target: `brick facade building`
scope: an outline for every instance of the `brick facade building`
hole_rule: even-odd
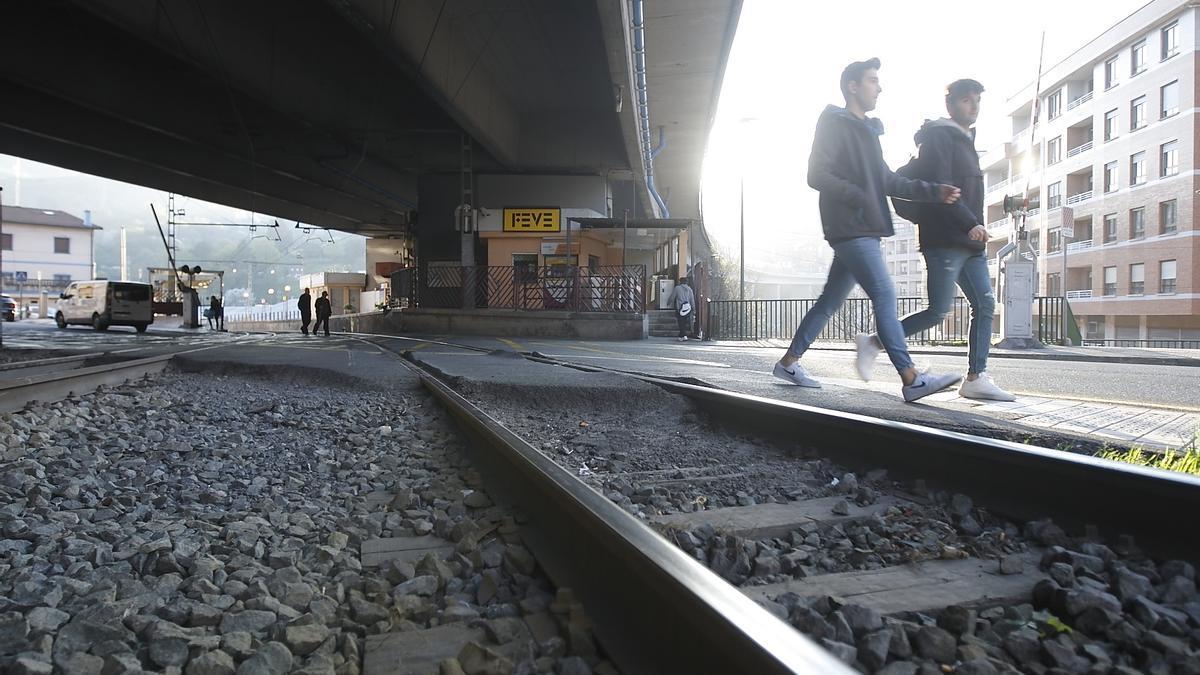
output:
[[[1038,126],[1031,143],[1033,85],[1009,99],[1007,111],[1014,133],[1010,141],[982,155],[987,187],[986,212],[992,254],[1011,238],[1013,227],[1003,212],[1003,196],[1022,193],[1026,186],[1041,208],[1029,218],[1030,241],[1038,252],[1039,295],[1061,295],[1064,287],[1085,339],[1160,340],[1200,339],[1200,236],[1194,220],[1196,194],[1200,187],[1200,135],[1195,132],[1200,98],[1197,86],[1200,11],[1184,0],[1154,0],[1043,73]],[[1061,230],[1065,206],[1073,211],[1074,237],[1067,241],[1065,279]]]

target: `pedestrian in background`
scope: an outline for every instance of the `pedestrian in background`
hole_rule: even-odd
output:
[[[328,291],[323,291],[320,298],[317,299],[315,305],[316,321],[313,327],[314,336],[323,323],[324,327],[325,336],[329,336],[329,318],[332,312],[330,300],[328,298]]]
[[[210,296],[210,305],[203,312],[204,316],[207,320],[210,330],[214,329],[215,313],[215,306],[216,300],[215,296]]]
[[[306,336],[309,334],[308,327],[312,319],[312,300],[309,288],[304,288],[303,293],[299,296],[298,305],[302,322],[302,333]]]
[[[920,247],[927,269],[928,307],[902,318],[905,336],[912,335],[941,324],[951,310],[957,284],[967,299],[971,309],[968,343],[968,372],[957,393],[966,398],[1012,402],[1016,397],[996,385],[986,371],[991,342],[995,303],[985,250],[988,236],[984,220],[984,182],[974,141],[983,85],[973,79],[959,79],[946,87],[945,105],[950,117],[926,122],[917,133],[918,156],[900,172],[912,178],[955,185],[962,191],[961,199],[953,205],[921,204],[893,200],[898,214],[918,225]],[[876,336],[861,335],[856,338],[857,348],[856,364],[860,377],[869,381],[875,358],[882,346]]]
[[[827,106],[819,118],[809,162],[808,184],[819,192],[819,206],[824,236],[835,251],[825,286],[812,308],[805,314],[785,355],[775,365],[772,375],[801,386],[819,388],[820,384],[798,362],[822,331],[831,317],[842,305],[857,282],[871,299],[880,339],[901,379],[903,398],[910,403],[954,384],[960,377],[918,372],[910,358],[897,314],[895,292],[881,252],[881,238],[894,235],[886,194],[916,201],[952,204],[960,197],[960,190],[954,186],[904,178],[893,173],[884,163],[879,137],[883,131],[880,121],[865,115],[875,108],[881,89],[878,76],[879,60],[874,58],[845,67],[839,80],[846,107]]]
[[[216,330],[224,330],[223,311],[223,303],[217,296],[210,296],[210,309],[212,316],[211,322],[216,325]]]
[[[696,313],[695,308],[695,295],[686,277],[680,277],[669,298],[669,302],[675,313],[679,332],[678,341],[688,341],[688,336],[692,331],[693,321]]]

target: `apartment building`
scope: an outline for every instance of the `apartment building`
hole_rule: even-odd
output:
[[[38,287],[55,288],[64,287],[72,280],[93,278],[93,234],[99,227],[93,224],[87,211],[83,219],[62,211],[4,205],[2,209],[3,222],[0,226],[0,285],[5,293],[24,298],[37,297]]]
[[[1013,236],[1013,224],[1003,211],[1003,196],[1028,192],[1040,205],[1028,217],[1029,240],[1038,254],[1039,295],[1061,295],[1064,288],[1085,339],[1158,340],[1200,339],[1200,234],[1194,220],[1196,190],[1200,189],[1196,124],[1200,93],[1197,88],[1200,13],[1188,0],[1153,0],[1042,74],[1039,121],[1032,130],[1033,84],[1007,101],[1014,136],[1000,147],[988,150],[981,159],[987,187],[986,210],[992,255]],[[1074,225],[1074,237],[1066,241],[1064,275],[1064,213]]]
[[[894,236],[884,239],[883,250],[888,272],[894,280],[896,297],[901,298],[911,297],[918,298],[926,298],[926,273],[924,259],[919,250],[917,226],[893,214]]]

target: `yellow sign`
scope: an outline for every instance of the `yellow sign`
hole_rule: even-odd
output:
[[[561,208],[503,208],[503,232],[559,232],[561,228]]]

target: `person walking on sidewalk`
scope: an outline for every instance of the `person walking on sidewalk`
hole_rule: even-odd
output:
[[[967,299],[971,309],[968,343],[968,371],[957,393],[965,398],[1013,402],[1015,396],[999,387],[986,372],[992,334],[995,303],[985,250],[988,238],[983,216],[984,184],[974,140],[974,126],[979,114],[983,85],[973,79],[959,79],[946,87],[945,104],[950,117],[926,122],[917,133],[918,157],[909,165],[911,177],[958,187],[963,196],[953,205],[907,203],[894,199],[898,214],[918,224],[919,242],[927,270],[928,307],[902,318],[903,334],[910,336],[941,324],[951,310],[957,284]],[[856,367],[861,378],[869,381],[875,358],[883,346],[876,335],[856,337],[857,351]]]
[[[819,388],[820,384],[798,362],[857,283],[871,299],[881,341],[901,378],[903,399],[912,402],[957,383],[959,376],[917,372],[909,355],[897,314],[895,293],[881,253],[881,238],[894,234],[885,194],[917,201],[953,204],[961,192],[954,186],[904,178],[893,173],[884,162],[880,145],[881,123],[865,114],[875,108],[881,89],[878,73],[880,61],[876,58],[851,64],[844,69],[839,80],[846,107],[827,106],[819,118],[809,162],[808,184],[818,191],[823,234],[835,252],[821,296],[803,318],[785,355],[775,365],[772,375],[801,386]]]
[[[690,286],[686,277],[680,277],[669,298],[669,302],[675,313],[679,332],[678,341],[687,341],[692,329],[693,321],[696,313],[694,292]]]
[[[309,324],[312,319],[312,308],[313,310],[312,300],[309,288],[304,288],[303,293],[299,296],[298,303],[298,308],[300,312],[302,324],[302,332],[306,337],[309,333],[308,328]]]
[[[316,321],[313,327],[313,334],[316,334],[323,323],[324,325],[324,333],[327,338],[330,334],[329,329],[329,318],[332,312],[331,305],[328,295],[328,291],[323,291],[320,298],[317,299],[315,305]]]

